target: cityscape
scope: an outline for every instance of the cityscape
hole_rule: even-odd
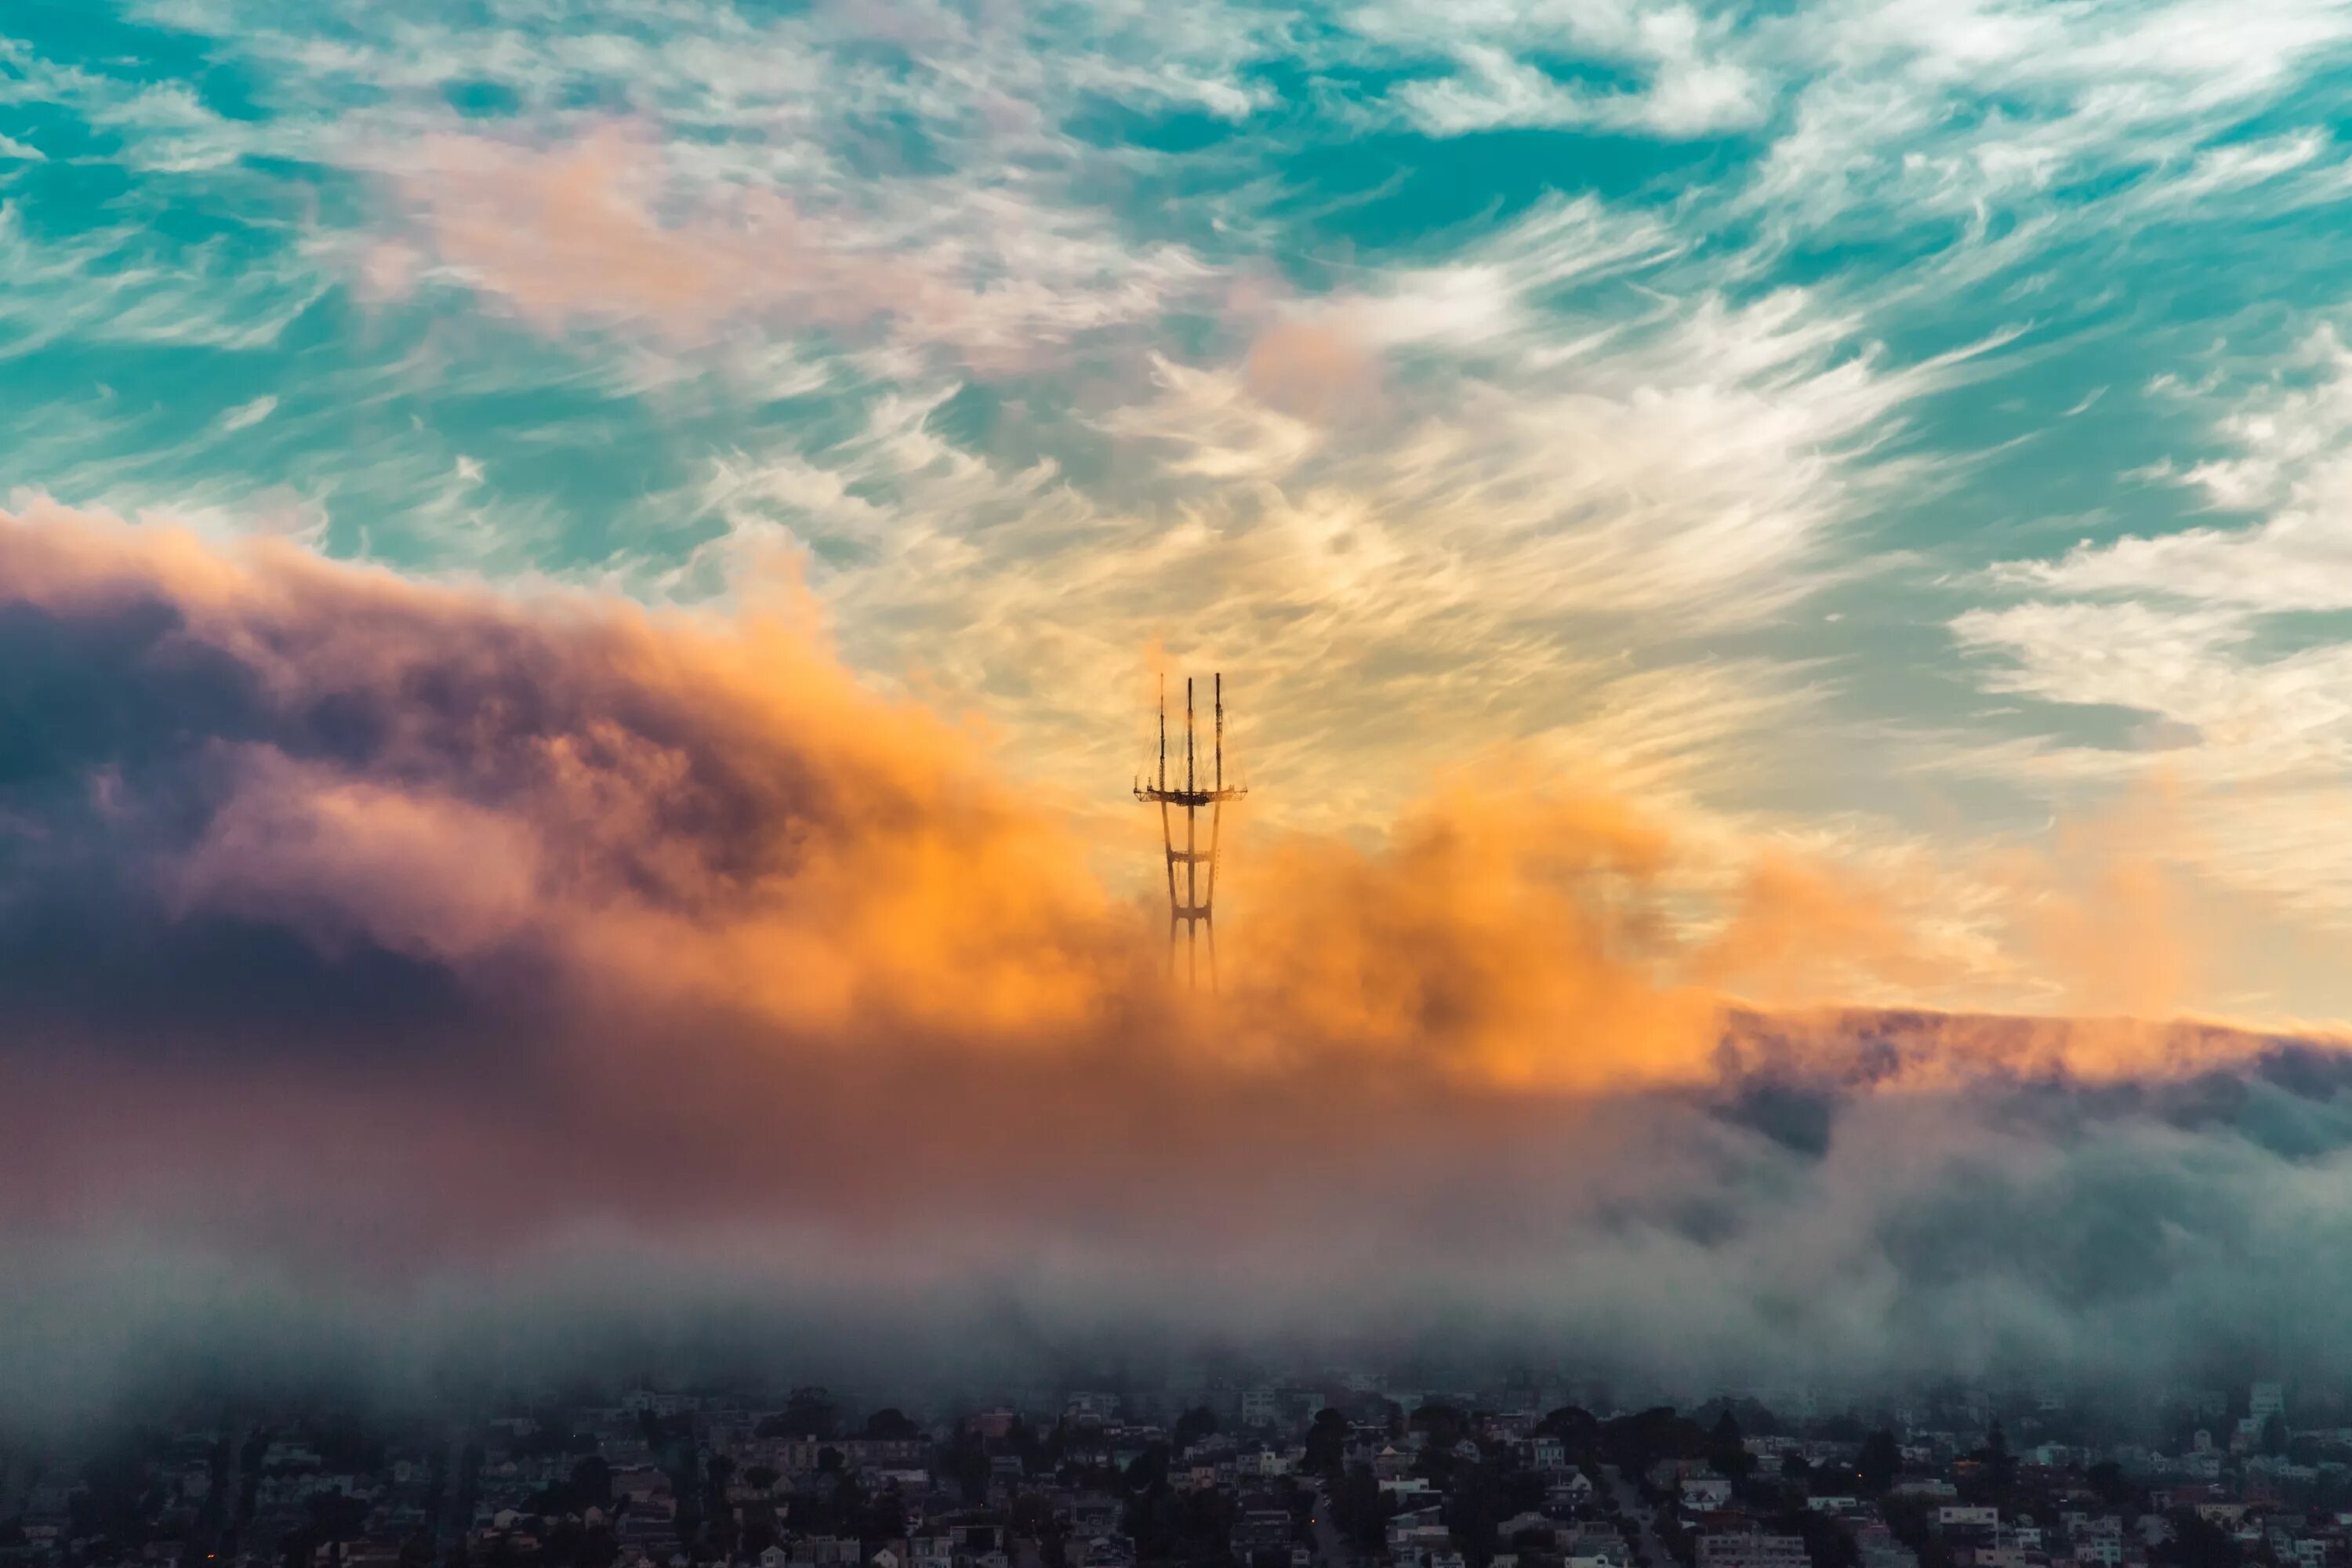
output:
[[[0,0],[0,1568],[2352,1568],[2352,0]]]
[[[282,1568],[2324,1568],[2352,1549],[2352,1406],[2342,1391],[2252,1384],[2137,1388],[2082,1404],[2055,1388],[1936,1386],[1877,1406],[1832,1407],[1804,1389],[1718,1394],[1690,1406],[1621,1406],[1603,1384],[1525,1380],[1452,1393],[1373,1374],[1255,1384],[1190,1373],[1162,1383],[1025,1389],[971,1405],[876,1405],[833,1391],[542,1390],[443,1409],[377,1410],[320,1394],[280,1409],[131,1410],[59,1447],[11,1446],[0,1500],[0,1562],[37,1568],[211,1563]]]

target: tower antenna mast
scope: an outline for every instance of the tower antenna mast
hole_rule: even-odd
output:
[[[1213,742],[1212,783],[1204,789],[1197,777],[1193,679],[1187,677],[1185,697],[1185,771],[1181,788],[1170,788],[1167,778],[1167,709],[1164,674],[1160,679],[1158,778],[1153,785],[1135,784],[1136,798],[1159,806],[1162,827],[1170,913],[1167,963],[1173,973],[1180,947],[1183,951],[1188,984],[1197,990],[1200,980],[1200,949],[1205,937],[1211,988],[1217,984],[1213,907],[1223,805],[1248,793],[1245,788],[1225,788],[1223,780],[1223,734],[1224,723],[1221,672],[1213,673]],[[1210,814],[1206,850],[1201,847],[1198,816],[1204,809]],[[1183,814],[1183,847],[1176,847],[1172,807]],[[1177,868],[1183,867],[1181,889]]]

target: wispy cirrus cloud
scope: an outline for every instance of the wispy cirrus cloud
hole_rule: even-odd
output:
[[[2352,927],[2352,862],[2341,852],[2344,790],[2352,780],[2352,647],[2309,616],[2351,605],[2338,518],[2345,499],[2342,437],[2352,428],[2341,346],[2324,328],[2214,423],[2219,449],[2194,463],[2166,463],[2138,481],[2171,483],[2204,499],[2209,507],[2170,531],[2084,542],[2052,559],[2002,562],[1990,575],[1995,584],[2031,594],[2025,602],[1969,611],[1951,624],[1961,645],[1985,658],[1984,685],[2053,705],[2032,740],[2021,744],[1956,747],[1957,765],[2053,794],[2155,782],[2190,799],[2178,816],[2196,829],[2174,835],[2168,850],[2221,884],[2292,907],[2298,921]],[[2093,744],[2066,732],[2066,710],[2124,714],[2121,731]],[[2234,525],[2206,521],[2217,510],[2247,517]]]
[[[2202,494],[2214,510],[2256,514],[2256,521],[2234,527],[2212,524],[2080,546],[2055,561],[2007,563],[1999,571],[2011,581],[2073,594],[2142,594],[2260,614],[2332,610],[2352,606],[2352,534],[2346,522],[2352,507],[2352,459],[2345,452],[2352,433],[2352,357],[2330,325],[2313,332],[2272,381],[2218,423],[2222,453],[2172,470],[2168,477]]]
[[[379,155],[420,233],[416,243],[390,239],[364,258],[365,275],[378,290],[406,289],[430,266],[553,331],[575,324],[638,325],[679,343],[705,343],[729,326],[836,333],[852,344],[880,338],[945,348],[1000,370],[1088,331],[1153,319],[1199,285],[1206,270],[1174,246],[1133,253],[1075,233],[1036,233],[1040,215],[1012,190],[946,203],[951,226],[908,225],[909,215],[810,214],[785,191],[756,184],[696,188],[675,178],[667,152],[646,128],[609,123],[583,130],[555,149],[539,150],[478,136],[446,135]]]

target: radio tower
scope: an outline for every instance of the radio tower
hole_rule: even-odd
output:
[[[1209,789],[1199,788],[1195,770],[1193,679],[1188,677],[1185,685],[1184,775],[1182,788],[1169,788],[1165,676],[1160,678],[1158,781],[1152,785],[1135,784],[1136,798],[1159,805],[1162,825],[1170,909],[1169,968],[1174,970],[1181,925],[1189,984],[1197,990],[1199,980],[1199,938],[1206,931],[1211,986],[1216,987],[1217,975],[1213,914],[1223,803],[1248,793],[1243,788],[1227,789],[1223,783],[1222,751],[1223,728],[1222,674],[1213,674],[1214,740],[1213,781]],[[1197,813],[1204,807],[1212,813],[1207,851],[1199,849]],[[1183,809],[1185,847],[1175,847],[1171,806]],[[1181,891],[1176,872],[1181,862],[1184,872]],[[1199,873],[1205,863],[1205,881]]]

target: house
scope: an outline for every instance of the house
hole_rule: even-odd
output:
[[[1731,1479],[1711,1472],[1685,1475],[1681,1479],[1679,1495],[1683,1506],[1698,1510],[1712,1510],[1727,1506],[1734,1494]]]
[[[1253,1508],[1244,1513],[1232,1529],[1232,1549],[1236,1556],[1246,1560],[1262,1552],[1286,1552],[1292,1532],[1291,1516],[1286,1510],[1278,1508]]]
[[[1506,1543],[1516,1542],[1521,1536],[1531,1533],[1540,1534],[1548,1543],[1553,1542],[1557,1533],[1554,1522],[1540,1511],[1526,1510],[1502,1521],[1496,1527],[1496,1538]]]
[[[1547,1493],[1547,1503],[1557,1501],[1570,1507],[1588,1506],[1594,1499],[1594,1488],[1591,1479],[1580,1470],[1570,1470],[1565,1477],[1549,1488]]]
[[[1862,1568],[1917,1568],[1918,1560],[1916,1552],[1897,1540],[1884,1523],[1874,1523],[1864,1526],[1855,1535]]]
[[[1420,1560],[1430,1552],[1452,1548],[1452,1534],[1444,1522],[1441,1510],[1433,1507],[1401,1512],[1389,1520],[1386,1530],[1387,1550],[1401,1563]]]
[[[1558,1532],[1559,1549],[1570,1559],[1603,1560],[1613,1566],[1626,1563],[1629,1557],[1623,1539],[1613,1527],[1601,1524],[1586,1524]]]
[[[1698,1568],[1809,1568],[1810,1559],[1801,1537],[1758,1531],[1710,1535],[1701,1537],[1698,1545]]]

